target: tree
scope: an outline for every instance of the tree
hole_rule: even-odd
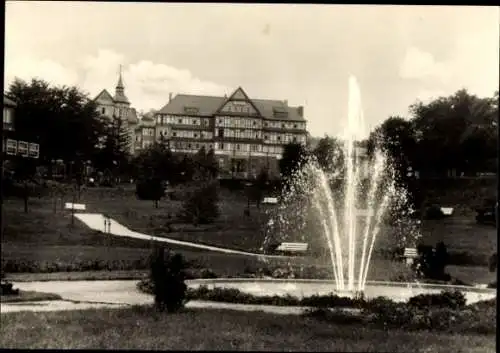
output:
[[[219,171],[219,165],[216,159],[215,152],[213,148],[212,148],[207,152],[206,157],[206,167],[211,178],[215,179],[218,175]]]
[[[209,182],[191,192],[190,194],[183,204],[183,208],[179,216],[183,221],[191,223],[195,225],[213,223],[218,217],[220,213],[218,206],[218,192],[216,183]]]
[[[488,263],[489,261],[489,270],[490,272],[494,272],[497,270],[498,264],[498,257],[496,252],[490,256]]]
[[[483,168],[487,160],[496,157],[496,148],[491,148],[497,142],[496,126],[497,114],[498,109],[493,98],[481,98],[470,94],[465,90],[459,90],[453,95],[446,97],[441,97],[426,104],[418,102],[410,106],[410,111],[413,117],[418,149],[420,151],[419,166],[421,170],[442,174],[450,170],[473,171],[478,168]],[[472,138],[473,134],[481,133],[486,132],[492,138]],[[484,143],[483,147],[479,147],[481,139]]]
[[[258,208],[260,208],[260,205],[265,192],[268,188],[269,182],[269,173],[267,169],[263,168],[258,174],[254,184],[252,185],[251,190],[251,198],[252,198],[256,201],[257,207]]]
[[[408,167],[414,167],[416,150],[416,138],[413,123],[401,117],[395,116],[387,119],[370,134],[368,141],[368,153],[372,155],[376,147],[386,154],[392,164],[397,170],[400,177],[405,177]]]
[[[187,286],[185,283],[185,275],[184,271],[186,264],[181,254],[172,254],[166,253],[164,247],[156,247],[150,259],[150,279],[152,283],[155,300],[155,306],[160,311],[167,309],[168,312],[176,312],[184,306],[186,299]]]
[[[129,142],[129,134],[121,119],[116,117],[111,120],[105,121],[109,118],[104,117],[102,118],[104,127],[99,147],[94,156],[94,164],[98,170],[103,171],[109,169],[115,171],[123,172],[127,169],[130,157]]]
[[[23,183],[22,196],[24,203],[24,212],[27,213],[29,212],[28,204],[30,193],[30,188],[28,183],[32,180],[36,172],[36,160],[30,158],[26,158],[19,155],[14,157],[14,176],[16,180]]]
[[[85,159],[90,159],[98,142],[98,138],[103,128],[97,112],[95,103],[76,87],[69,87],[65,86],[55,87],[43,80],[33,79],[30,83],[17,79],[9,86],[8,95],[17,102],[15,125],[16,133],[19,140],[40,143],[40,163],[49,167],[49,175],[51,174],[52,160],[63,159],[67,165],[78,155]]]
[[[330,174],[335,174],[339,175],[342,171],[343,159],[344,157],[341,143],[338,139],[326,136],[321,138],[316,146],[313,150],[312,154],[316,157],[317,162],[324,171]]]
[[[287,179],[293,177],[293,173],[297,171],[305,161],[307,157],[307,152],[304,146],[298,143],[291,143],[284,146],[284,149],[282,157],[279,162],[279,166],[282,178]]]
[[[163,184],[161,180],[157,177],[150,177],[152,178],[139,179],[136,184],[136,194],[138,199],[145,200],[149,200],[154,201],[155,208],[158,208],[160,199],[165,196],[165,189]]]
[[[163,144],[155,143],[142,152],[132,160],[131,164],[134,166],[136,178],[145,179],[157,178],[163,181],[167,181],[172,184],[179,182],[179,163],[176,158],[172,154],[170,149]]]

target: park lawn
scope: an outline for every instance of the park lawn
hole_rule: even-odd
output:
[[[150,255],[152,244],[146,241],[120,237],[110,237],[89,229],[77,219],[72,227],[69,211],[53,210],[53,201],[50,197],[30,198],[30,209],[28,214],[23,213],[23,201],[15,199],[4,200],[4,235],[1,252],[3,261],[23,261],[71,263],[78,261],[114,261],[131,263],[143,261]],[[158,230],[160,216],[165,215],[174,205],[181,206],[178,201],[161,200],[159,209],[154,209],[152,201],[138,201],[132,190],[98,189],[89,188],[81,194],[81,202],[86,203],[89,212],[115,212],[117,220],[135,230],[131,224],[157,230],[152,233],[178,239],[247,250],[252,250],[262,244],[263,238],[260,231],[251,232],[251,227],[256,227],[258,217],[263,216],[256,208],[252,208],[251,217],[243,217],[243,209],[247,206],[244,197],[224,191],[221,198],[222,209],[226,209],[217,223],[206,228],[186,225],[184,231],[165,234]],[[425,234],[424,224],[424,240],[431,245],[443,239],[451,251],[463,251],[479,253],[486,259],[496,247],[496,231],[494,227],[479,226],[454,218],[432,223],[432,229]],[[209,268],[220,276],[237,276],[249,269],[255,269],[267,265],[255,258],[211,252],[189,248],[172,247],[172,249],[180,252],[190,261],[196,261],[199,267]],[[393,280],[409,272],[402,264],[379,259],[375,251],[370,269],[369,278],[373,280]],[[487,268],[469,268],[462,266],[455,266],[451,275],[468,283],[486,283],[477,279],[477,273],[482,273],[481,278],[489,278],[485,272]],[[393,245],[387,233],[382,231],[377,240],[377,248]],[[307,260],[304,265],[317,264],[316,260]],[[304,260],[293,259],[290,264],[299,264]],[[158,218],[153,217],[152,226],[150,214],[157,214]],[[277,260],[273,260],[273,264],[284,263]],[[329,263],[323,263],[323,267],[329,267]],[[138,268],[120,268],[125,270]]]
[[[175,219],[182,209],[182,201],[163,199],[159,202],[158,208],[155,208],[152,201],[138,200],[132,190],[126,190],[113,197],[103,198],[99,196],[101,191],[89,188],[82,196],[81,202],[85,203],[89,212],[106,213],[120,223],[134,230],[142,233],[168,237],[175,239],[248,251],[257,251],[262,246],[264,239],[263,227],[267,220],[264,206],[260,210],[252,204],[250,216],[244,216],[244,211],[247,207],[247,201],[244,195],[232,194],[226,190],[221,190],[219,206],[220,216],[213,224],[194,226],[190,224],[185,224]],[[169,220],[169,215],[172,219],[172,231],[167,233],[166,225]]]
[[[9,273],[5,276],[10,282],[57,281],[71,281],[94,280],[138,280],[146,278],[150,275],[148,270],[130,270],[128,271],[92,271],[70,272],[33,273]]]
[[[496,339],[494,335],[457,335],[427,332],[406,332],[399,330],[385,330],[363,327],[358,324],[336,324],[302,316],[289,315],[285,318],[281,315],[258,312],[245,312],[207,309],[189,310],[175,314],[159,314],[149,307],[144,306],[122,309],[90,310],[34,313],[30,312],[2,314],[2,324],[0,330],[1,344],[3,348],[46,349],[130,349],[153,350],[212,350],[333,351],[356,352],[364,351],[397,352],[495,352]],[[24,334],[29,326],[30,335]]]
[[[19,291],[18,295],[0,295],[0,303],[8,303],[31,302],[44,301],[57,300],[61,300],[62,298],[60,295],[52,293],[48,293],[32,291]]]

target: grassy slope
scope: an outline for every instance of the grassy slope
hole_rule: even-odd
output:
[[[0,296],[0,302],[5,303],[31,302],[42,301],[55,300],[59,300],[63,298],[56,294],[31,291],[20,291],[18,295],[4,295]]]
[[[331,351],[358,352],[362,351],[421,352],[495,352],[496,337],[483,335],[455,335],[426,332],[405,332],[397,330],[387,331],[346,324],[340,325],[298,316],[287,316],[285,321],[283,316],[258,312],[242,312],[223,310],[188,310],[182,313],[172,315],[158,314],[148,307],[137,307],[128,309],[37,313],[15,313],[3,314],[0,334],[3,348],[43,348],[66,349],[97,348],[102,349],[181,350],[252,350]],[[25,330],[30,326],[30,335],[26,335]]]
[[[24,214],[22,200],[4,200],[5,227],[1,258],[13,260],[53,261],[70,262],[76,259],[84,261],[105,259],[134,261],[146,258],[150,253],[150,243],[142,241],[113,237],[109,238],[90,230],[76,219],[74,227],[70,228],[70,214],[59,209],[55,215],[53,209],[53,200],[49,197],[30,199],[30,214]],[[251,217],[243,217],[243,210],[246,206],[245,198],[241,195],[232,194],[224,189],[221,194],[221,204],[222,214],[219,220],[213,225],[197,228],[187,225],[174,225],[182,231],[176,231],[167,235],[160,230],[165,223],[167,213],[175,215],[181,207],[181,203],[177,201],[164,200],[160,202],[160,209],[155,209],[152,202],[137,200],[132,189],[128,188],[119,192],[112,189],[89,189],[82,193],[81,202],[86,204],[89,212],[105,212],[132,229],[169,237],[235,248],[252,249],[260,247],[263,239],[260,225],[264,220],[263,212],[253,207]],[[423,231],[425,243],[434,244],[442,239],[452,251],[472,251],[485,257],[489,256],[496,247],[496,231],[493,227],[477,226],[460,218],[439,222],[425,222]],[[254,259],[195,250],[182,250],[189,260],[195,259],[203,266],[212,268],[221,275],[234,275],[243,271],[245,267],[259,266],[259,262]],[[405,270],[400,264],[389,263],[374,256],[369,276],[373,279],[390,279],[394,277],[394,273]],[[469,271],[464,268],[466,273],[458,277],[478,278],[477,273],[482,278],[488,277],[487,269],[483,268],[476,268]],[[382,232],[377,241],[377,247],[383,247],[392,243],[386,232]]]

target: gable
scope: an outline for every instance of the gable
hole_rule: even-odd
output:
[[[237,89],[230,98],[230,99],[235,100],[247,100],[248,98],[247,96],[243,91],[241,87]]]
[[[223,113],[233,113],[255,115],[260,115],[260,113],[255,106],[248,97],[241,87],[238,87],[235,91],[230,97],[226,99],[222,106],[216,112]]]
[[[254,107],[248,102],[244,101],[227,101],[220,110],[221,113],[242,113],[252,115],[257,115],[258,113]]]
[[[112,103],[114,102],[113,98],[109,92],[105,89],[104,90],[100,92],[94,100],[99,102],[108,103]]]

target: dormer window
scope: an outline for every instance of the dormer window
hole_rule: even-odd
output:
[[[199,110],[197,107],[184,107],[184,112],[187,114],[198,114]]]

